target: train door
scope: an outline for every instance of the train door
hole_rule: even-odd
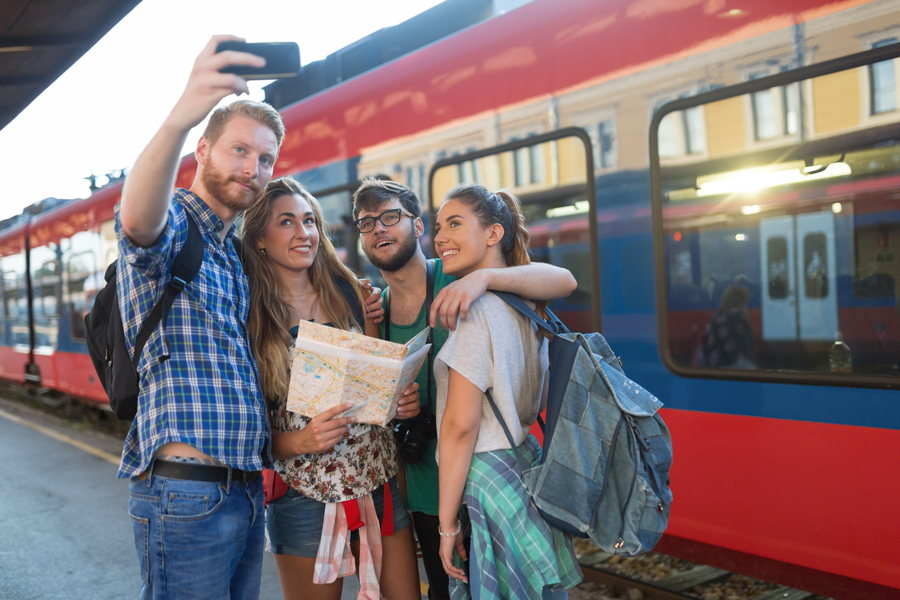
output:
[[[763,339],[769,341],[816,341],[833,340],[838,329],[837,301],[835,283],[834,214],[823,212],[763,219],[760,223],[760,253],[761,279],[764,283],[762,292],[762,319]]]

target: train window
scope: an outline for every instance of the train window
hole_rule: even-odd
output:
[[[19,320],[19,309],[18,302],[20,293],[18,277],[15,272],[3,272],[3,311],[5,319],[11,321]]]
[[[826,237],[824,233],[816,233],[805,236],[804,241],[804,257],[805,293],[807,298],[826,298],[828,294],[828,272],[826,242]]]
[[[598,160],[595,161],[595,166],[603,169],[614,167],[614,120],[606,120],[599,123],[597,127],[598,135],[598,141],[597,145],[598,155]]]
[[[59,301],[61,284],[59,265],[59,261],[55,260],[44,262],[38,273],[40,285],[40,298],[41,310],[44,317],[59,317]]]
[[[506,188],[521,200],[531,231],[531,260],[554,264],[569,269],[578,281],[578,288],[570,297],[551,303],[550,307],[571,329],[581,331],[600,330],[599,255],[597,248],[596,221],[589,216],[596,213],[592,149],[589,135],[581,128],[567,128],[549,134],[535,135],[490,149],[465,154],[438,161],[431,170],[429,207],[433,218],[447,192],[460,183],[477,183],[492,191]]]
[[[788,295],[788,259],[787,238],[779,236],[775,236],[767,239],[767,272],[768,292],[770,297],[774,299],[785,299]]]
[[[870,81],[871,115],[894,111],[897,107],[897,83],[896,68],[899,61],[894,59],[872,64],[869,68]],[[898,43],[897,38],[888,38],[875,43],[873,47],[880,47]]]
[[[68,308],[70,316],[72,338],[76,340],[85,340],[85,335],[84,317],[91,308],[96,294],[105,284],[102,279],[102,274],[98,270],[96,264],[96,254],[92,251],[84,251],[73,255],[68,259],[67,268],[68,290]]]
[[[657,302],[662,355],[667,366],[679,375],[845,385],[896,386],[900,375],[900,187],[900,111],[882,114],[873,122],[862,99],[866,85],[873,85],[872,73],[885,71],[886,48],[717,90],[662,106],[653,120],[651,158],[657,261]],[[695,111],[705,117],[708,154],[689,159],[672,151],[671,120]],[[881,73],[878,90],[887,89],[889,76]]]

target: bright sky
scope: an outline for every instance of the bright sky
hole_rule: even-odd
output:
[[[24,207],[47,197],[68,198],[87,197],[90,193],[86,176],[130,167],[155,132],[182,93],[194,59],[213,34],[227,33],[244,37],[249,42],[294,41],[299,44],[302,64],[325,58],[328,54],[383,27],[395,25],[439,3],[439,0],[257,0],[251,3],[244,0],[143,0],[139,5],[0,133],[0,163],[5,174],[0,204],[0,220],[20,213]],[[205,122],[192,131],[181,154],[192,152]],[[251,98],[262,101],[265,82],[250,82]]]

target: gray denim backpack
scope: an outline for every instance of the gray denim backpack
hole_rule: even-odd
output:
[[[662,405],[659,400],[625,375],[618,360],[600,333],[571,333],[549,310],[546,322],[519,297],[510,293],[493,292],[552,337],[549,345],[550,375],[546,425],[539,419],[544,435],[542,459],[538,466],[529,466],[519,451],[489,391],[487,397],[513,448],[523,472],[523,481],[543,518],[550,524],[577,537],[590,538],[601,550],[618,555],[632,556],[650,551],[658,541],[666,527],[672,498],[668,477],[672,462],[671,438],[667,427],[657,412]]]

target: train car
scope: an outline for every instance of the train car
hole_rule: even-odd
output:
[[[837,598],[897,598],[900,592],[900,518],[890,502],[900,495],[900,479],[892,474],[900,448],[900,318],[897,289],[900,272],[900,6],[893,0],[685,0],[535,0],[281,109],[288,129],[275,174],[293,174],[321,199],[335,240],[349,266],[373,276],[351,224],[350,195],[364,176],[386,176],[412,186],[433,215],[447,189],[463,181],[508,188],[520,196],[532,224],[533,258],[570,268],[580,284],[573,295],[550,305],[573,329],[601,331],[620,356],[629,375],[660,397],[674,441],[673,502],[669,527],[657,549],[663,552]],[[117,184],[0,233],[3,309],[0,336],[0,377],[41,385],[94,401],[106,400],[87,357],[80,321],[116,249],[112,218],[121,187]],[[189,156],[182,161],[176,185],[189,188],[197,163]]]

